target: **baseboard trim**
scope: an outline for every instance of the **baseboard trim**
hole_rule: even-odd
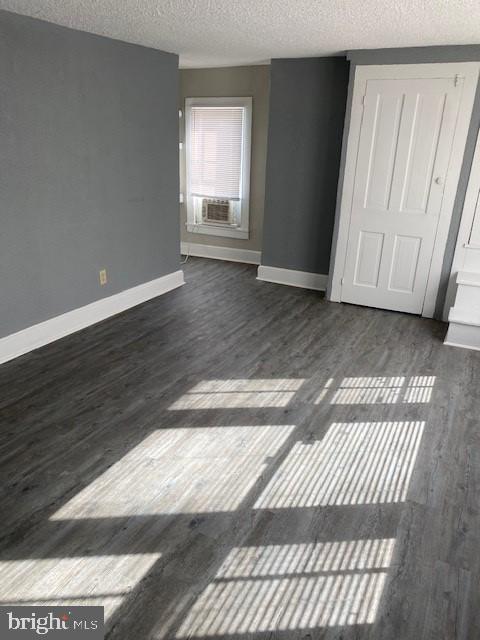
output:
[[[457,343],[448,341],[444,341],[443,345],[453,347],[471,350],[478,351],[480,351],[480,347],[472,346],[470,345]]]
[[[261,252],[257,251],[209,245],[187,242],[181,242],[181,251],[182,255],[186,255],[220,260],[260,265],[261,257]]]
[[[110,317],[146,301],[163,294],[184,284],[184,272],[180,270],[142,284],[55,317],[0,339],[0,364],[4,363]]]
[[[444,345],[455,347],[480,351],[480,327],[475,325],[469,325],[450,321],[447,333],[444,341]]]
[[[328,275],[287,269],[260,265],[258,269],[257,279],[273,283],[286,285],[321,291],[326,291],[328,279]]]

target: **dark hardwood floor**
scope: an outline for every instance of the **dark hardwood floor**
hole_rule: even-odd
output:
[[[473,640],[480,638],[480,353],[442,346],[445,324],[401,314],[325,302],[318,293],[256,281],[253,266],[190,258],[185,266],[186,286],[0,367],[0,421],[1,525],[0,603],[105,604],[108,639],[228,638],[232,640],[348,639]]]

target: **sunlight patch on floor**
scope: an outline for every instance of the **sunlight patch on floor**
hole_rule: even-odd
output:
[[[300,442],[296,443],[255,504],[255,508],[278,508],[401,502],[406,499],[408,487],[425,424],[420,421],[354,422],[332,424],[323,439],[306,443]]]
[[[238,578],[268,576],[277,577],[286,574],[374,569],[386,568],[390,566],[392,552],[395,539],[368,539],[351,541],[330,541],[319,543],[303,543],[284,545],[272,545],[244,547],[236,548],[231,552],[218,571],[217,578]]]
[[[418,403],[430,403],[436,376],[415,376],[408,379],[401,375],[395,377],[345,377],[337,387],[334,380],[330,378],[315,400],[315,404],[320,404],[330,395],[330,405],[373,404]]]
[[[181,638],[275,631],[284,631],[332,626],[343,626],[372,623],[375,619],[395,543],[395,539],[368,539],[336,542],[289,545],[272,545],[234,548],[226,558],[213,580],[202,593],[187,615],[175,636]]]
[[[107,620],[159,558],[161,553],[146,553],[142,554],[61,558],[14,560],[0,562],[0,605],[96,605],[105,607],[105,620]]]
[[[431,401],[431,397],[436,377],[434,376],[414,376],[409,381],[405,393],[403,401],[407,403],[427,403]]]
[[[199,427],[157,430],[64,505],[52,516],[51,520],[66,519],[98,518],[140,515],[233,511],[238,507],[269,463],[269,457],[275,455],[295,426],[291,425],[268,425],[264,426],[238,426],[203,428]]]
[[[282,407],[287,405],[292,399],[303,383],[305,379],[292,379],[246,379],[208,380],[200,382],[189,391],[183,395],[168,408],[171,410],[189,410],[241,408]]]

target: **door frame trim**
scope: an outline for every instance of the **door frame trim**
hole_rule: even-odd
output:
[[[462,62],[460,63],[432,63],[385,65],[362,65],[355,68],[354,82],[351,109],[350,127],[348,132],[344,175],[339,212],[336,246],[332,248],[334,257],[329,300],[340,303],[342,295],[342,283],[345,267],[353,197],[353,191],[361,127],[363,116],[363,97],[365,93],[367,80],[382,79],[451,78],[459,76],[464,78],[464,84],[459,106],[457,121],[452,144],[452,148],[432,257],[423,307],[422,316],[433,317],[440,280],[443,258],[457,189],[473,106],[480,68],[480,62]]]

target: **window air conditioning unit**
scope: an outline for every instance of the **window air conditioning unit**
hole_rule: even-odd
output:
[[[231,203],[230,200],[205,198],[202,201],[202,221],[206,223],[225,224],[232,224],[233,220]]]

